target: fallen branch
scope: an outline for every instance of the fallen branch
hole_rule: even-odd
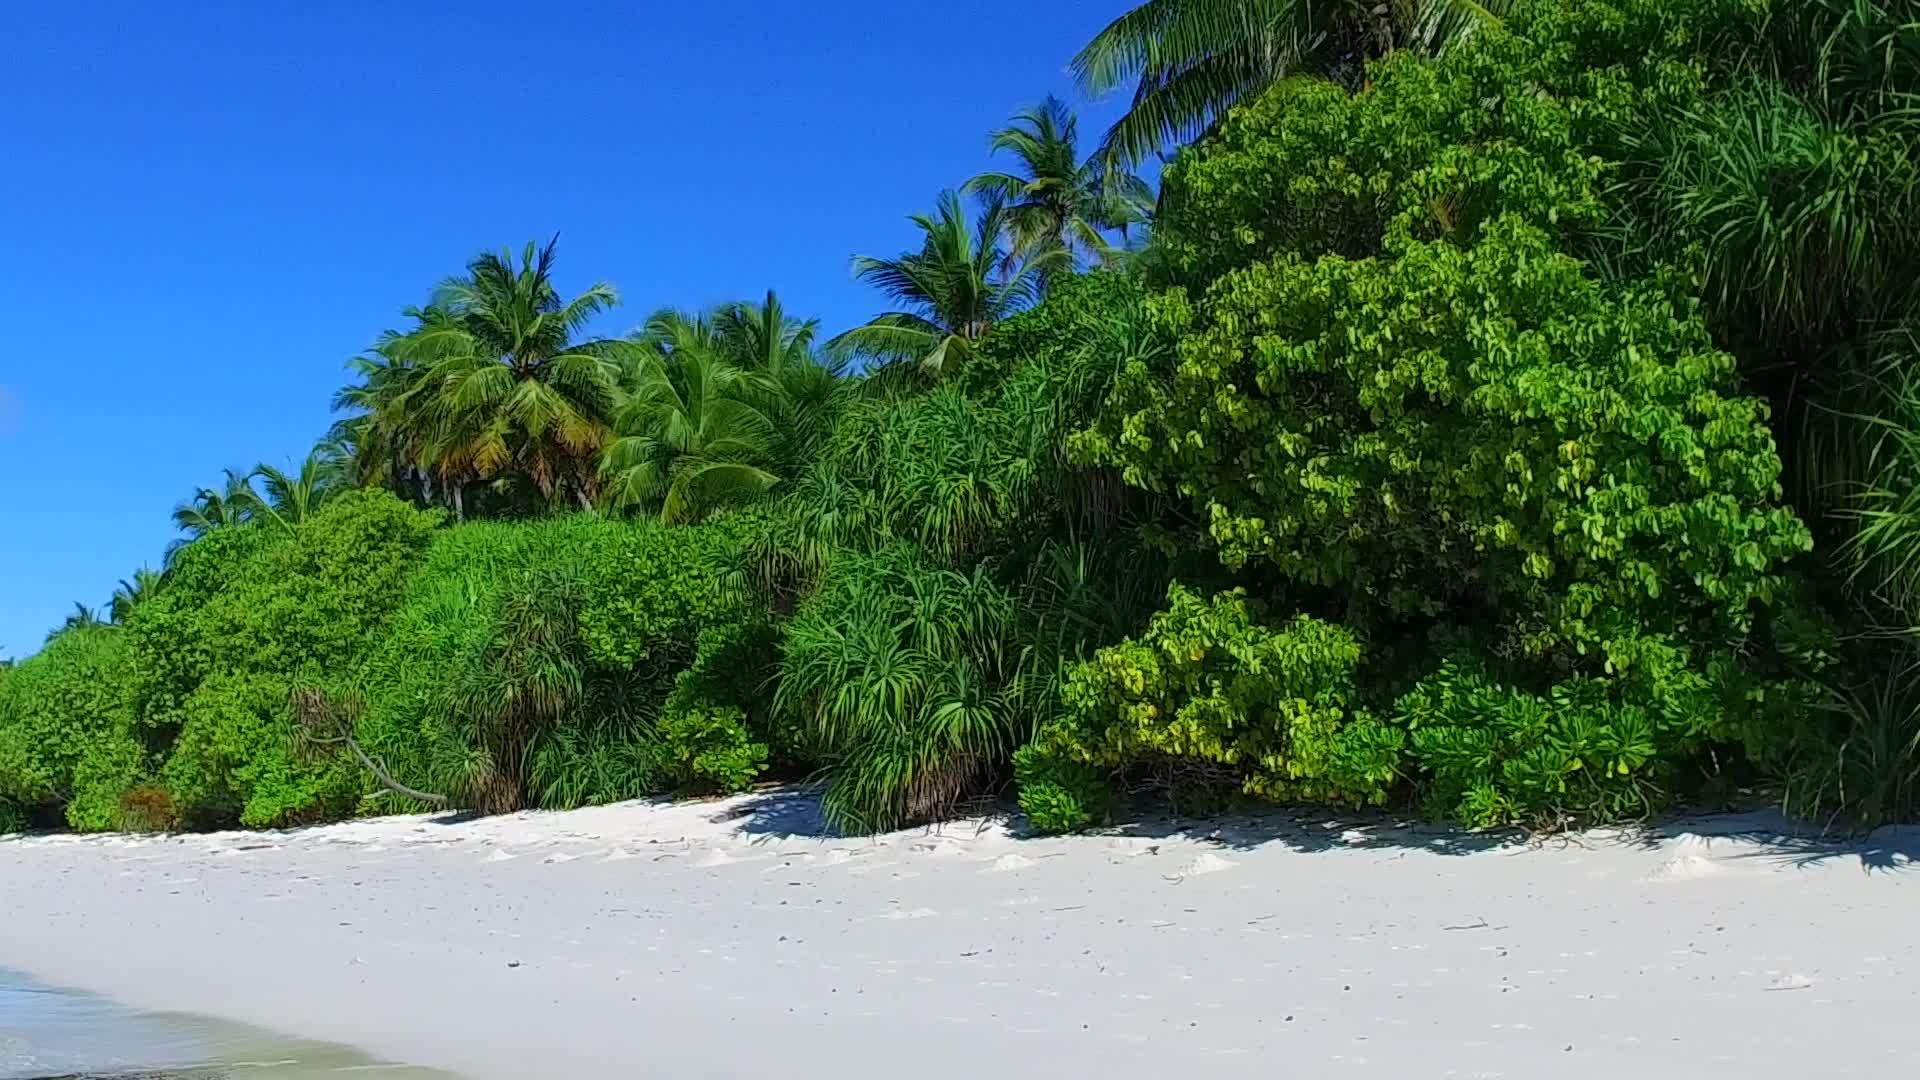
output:
[[[363,749],[353,735],[355,718],[359,710],[358,701],[351,701],[338,705],[318,688],[302,688],[294,691],[291,702],[295,725],[296,749],[304,754],[313,755],[344,745],[371,774],[389,791],[417,801],[444,808],[451,805],[450,797],[416,789],[394,778],[384,764]]]

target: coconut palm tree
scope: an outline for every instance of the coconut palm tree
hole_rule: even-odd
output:
[[[45,640],[50,643],[63,634],[71,631],[97,628],[107,624],[101,621],[95,611],[82,603],[76,602],[73,611],[59,627],[48,633]]]
[[[600,469],[604,501],[615,510],[650,510],[669,523],[697,520],[720,505],[761,496],[779,480],[765,466],[776,440],[774,424],[759,405],[780,395],[780,385],[764,372],[745,369],[729,359],[726,340],[711,320],[666,310],[652,317],[637,339],[641,349],[628,372],[626,391]]]
[[[322,443],[345,482],[365,486],[381,487],[411,496],[426,497],[433,476],[427,469],[425,440],[429,429],[425,407],[430,399],[425,368],[403,357],[406,333],[390,330],[369,350],[348,363],[359,379],[334,394],[333,411],[344,414]],[[419,309],[407,309],[417,328],[424,324],[427,314]]]
[[[176,528],[187,534],[167,545],[165,560],[170,563],[179,551],[195,540],[216,530],[250,522],[262,504],[257,492],[251,487],[251,476],[228,468],[224,471],[225,485],[220,489],[202,487],[189,499],[177,505],[171,515]]]
[[[176,527],[188,534],[189,539],[195,539],[217,529],[245,523],[251,520],[261,500],[251,486],[251,476],[232,469],[224,470],[225,483],[222,489],[202,487],[188,500],[176,506],[172,516]]]
[[[336,467],[323,446],[316,446],[301,464],[297,472],[291,473],[266,464],[257,465],[250,477],[260,479],[263,495],[256,496],[255,516],[272,521],[289,530],[305,522],[340,487]]]
[[[108,608],[110,622],[116,625],[124,624],[137,608],[155,595],[163,584],[164,576],[160,573],[141,566],[130,579],[122,579],[110,600]]]
[[[1042,276],[1062,263],[1064,252],[1043,253],[1013,266],[1000,239],[1009,233],[1010,210],[1002,200],[990,199],[982,207],[977,219],[970,222],[958,192],[943,192],[934,215],[914,215],[911,220],[925,235],[921,249],[893,258],[855,257],[854,277],[881,289],[902,306],[841,334],[828,343],[829,352],[842,357],[862,357],[886,364],[911,363],[925,376],[936,378],[963,364],[992,324],[1035,299]]]
[[[1134,167],[1166,146],[1195,139],[1225,117],[1232,105],[1255,96],[1291,74],[1317,74],[1358,83],[1366,61],[1408,44],[1437,52],[1501,17],[1509,0],[1338,0],[1317,4],[1302,0],[1147,0],[1112,22],[1071,60],[1071,67],[1083,91],[1096,98],[1128,84],[1134,86],[1131,108],[1105,135],[1098,156],[1120,167]]]
[[[1123,170],[1106,168],[1106,159],[1098,156],[1083,161],[1079,159],[1077,118],[1064,102],[1050,94],[1040,104],[1015,114],[1010,124],[992,134],[991,150],[1010,154],[1018,161],[1017,172],[985,172],[966,183],[965,191],[1006,203],[1011,257],[1017,261],[1058,251],[1068,252],[1068,258],[1051,260],[1053,264],[1108,263],[1116,255],[1105,234],[1110,230],[1125,230],[1147,219],[1154,198],[1143,180]]]
[[[819,324],[817,319],[803,320],[790,316],[774,290],[768,290],[763,304],[740,301],[722,305],[713,316],[714,334],[735,364],[745,369],[761,372],[775,379],[788,369],[816,364],[814,350]]]
[[[843,364],[829,357],[823,357],[815,347],[819,320],[802,320],[788,315],[778,296],[770,289],[762,304],[743,301],[722,305],[713,316],[716,333],[728,359],[738,368],[765,376],[767,393],[753,401],[774,425],[775,443],[770,456],[781,476],[795,475],[817,456],[819,447],[829,435],[843,395]]]
[[[528,243],[517,263],[510,252],[480,254],[463,274],[444,282],[427,308],[416,313],[418,326],[385,342],[381,351],[397,364],[420,369],[391,405],[399,423],[397,451],[437,478],[458,512],[464,510],[461,493],[466,484],[525,480],[547,501],[570,497],[585,509],[593,505],[595,461],[607,440],[618,394],[614,342],[577,340],[593,317],[619,303],[613,287],[599,282],[571,300],[562,299],[554,285],[555,240],[540,248]]]

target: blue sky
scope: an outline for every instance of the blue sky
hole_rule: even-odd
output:
[[[561,234],[560,286],[570,293],[594,280],[610,280],[626,300],[604,330],[625,331],[658,306],[700,307],[777,288],[792,311],[820,316],[828,333],[865,320],[882,302],[847,274],[852,253],[893,254],[915,241],[906,216],[987,165],[986,133],[1049,91],[1074,99],[1065,64],[1077,48],[1128,5],[1122,0],[1057,0],[1027,5],[840,0],[822,4],[713,0],[695,4],[570,2],[545,5],[341,0],[311,6],[212,0],[178,3],[16,0],[0,43],[0,99],[6,102],[8,166],[0,172],[0,299],[11,339],[0,353],[0,655],[27,655],[78,600],[103,606],[117,579],[161,560],[173,505],[226,468],[297,460],[330,423],[329,396],[345,380],[344,362],[477,251]],[[1114,100],[1080,105],[1087,147],[1124,103]]]

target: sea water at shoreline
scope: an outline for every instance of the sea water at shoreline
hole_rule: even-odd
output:
[[[277,1035],[205,1017],[135,1010],[98,996],[51,987],[0,967],[0,1080],[50,1080],[54,1078],[138,1078],[142,1080],[235,1080],[297,1080],[377,1070],[380,1076],[407,1080],[453,1080],[448,1074],[426,1069],[384,1064],[350,1049]]]

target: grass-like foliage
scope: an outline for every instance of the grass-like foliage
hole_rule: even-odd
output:
[[[1025,735],[1019,690],[1022,656],[1013,633],[1016,615],[1012,598],[980,569],[969,575],[928,563],[907,548],[889,548],[872,555],[841,558],[787,627],[779,693],[780,707],[805,715],[819,753],[834,772],[826,803],[830,817],[843,826],[877,829],[938,818],[977,793]]]

